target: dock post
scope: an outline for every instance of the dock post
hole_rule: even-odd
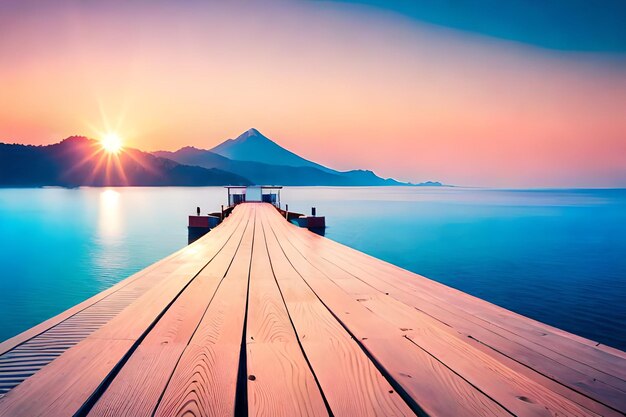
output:
[[[285,218],[288,219],[288,204],[286,204],[285,207]]]
[[[221,212],[220,221],[223,221],[224,217],[224,205],[221,205]]]
[[[311,212],[313,217],[314,216],[315,218],[316,214],[316,207],[312,207]]]

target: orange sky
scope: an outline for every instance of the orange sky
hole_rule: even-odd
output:
[[[167,2],[122,4],[38,3],[0,5],[0,141],[36,144],[48,144],[77,133],[92,136],[108,128],[125,138],[126,144],[146,150],[175,149],[187,145],[209,148],[252,127],[304,157],[337,169],[369,168],[381,175],[409,181],[437,180],[452,184],[513,187],[534,186],[626,186],[626,58],[592,53],[558,52],[419,23],[396,14],[362,6],[293,2],[209,4],[195,1],[182,6]]]

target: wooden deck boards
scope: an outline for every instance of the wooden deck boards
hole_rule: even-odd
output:
[[[351,283],[353,297],[374,310],[372,298],[377,299],[376,313],[382,316],[389,315],[392,310],[390,300],[400,300],[404,301],[395,305],[411,306],[415,310],[440,322],[451,329],[470,344],[488,346],[487,352],[502,361],[503,353],[538,373],[547,375],[572,388],[565,394],[583,401],[584,395],[576,395],[577,390],[593,397],[599,396],[606,403],[615,405],[617,409],[624,410],[623,380],[607,374],[601,374],[582,358],[566,346],[556,351],[547,341],[543,343],[530,343],[511,329],[494,325],[490,322],[483,320],[476,320],[474,314],[459,309],[455,298],[457,291],[451,290],[449,300],[437,293],[433,294],[428,288],[419,290],[413,287],[424,282],[415,279],[415,275],[402,271],[406,277],[406,281],[397,280],[394,287],[392,277],[383,275],[375,267],[381,267],[386,265],[374,265],[370,268],[364,267],[362,262],[357,263],[352,259],[342,260],[338,259],[339,249],[334,247],[323,255],[346,270],[335,269],[330,275],[337,283],[346,283],[346,276],[357,278],[367,285],[358,288],[354,282]],[[309,248],[315,249],[306,254],[308,259],[312,259],[326,249],[313,243]],[[624,368],[623,360],[614,355],[611,362],[616,362],[613,372],[617,373]],[[491,310],[500,310],[502,315],[511,313],[478,299],[472,298],[478,304],[484,304]],[[516,315],[515,327],[523,328],[530,319]],[[296,234],[283,241],[297,245],[300,235]],[[577,347],[579,343],[578,336],[571,335],[570,346]],[[610,380],[621,388],[616,389],[595,378]],[[319,237],[312,235],[306,238],[318,241]],[[404,319],[403,328],[411,328]],[[606,352],[598,352],[602,358]],[[568,366],[573,363],[574,370]],[[395,323],[400,323],[396,316]],[[603,409],[603,414],[610,412]],[[546,378],[541,378],[547,384]]]
[[[249,203],[238,206],[225,222],[200,240],[89,300],[0,345],[0,395],[0,416],[210,416],[251,415],[372,416],[379,415],[496,416],[617,416],[626,414],[626,357],[625,353],[527,318],[399,268],[289,224],[268,204]]]

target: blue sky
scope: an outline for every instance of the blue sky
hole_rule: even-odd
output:
[[[363,4],[401,14],[415,20],[447,27],[557,50],[626,53],[626,1],[614,0],[589,1],[579,0],[406,0],[352,0],[344,2]]]

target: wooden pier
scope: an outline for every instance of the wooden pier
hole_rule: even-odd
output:
[[[92,416],[129,417],[148,416],[404,416],[618,416],[626,414],[626,354],[519,315],[364,254],[288,223],[271,204],[247,203],[238,205],[223,223],[196,242],[71,309],[0,345],[0,416],[17,417]]]

